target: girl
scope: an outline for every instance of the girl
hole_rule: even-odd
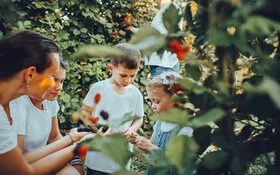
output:
[[[170,99],[176,95],[176,90],[174,85],[177,79],[181,77],[175,72],[164,72],[149,81],[146,88],[148,96],[151,101],[152,108],[153,112],[167,112],[171,106]],[[143,137],[140,137],[135,133],[130,134],[129,139],[130,142],[135,144],[140,149],[149,153],[155,150],[165,149],[172,134],[178,129],[178,125],[158,120],[154,126],[154,131],[150,139],[147,139]],[[178,134],[183,134],[188,136],[192,136],[193,129],[189,127],[185,127],[180,130]],[[156,169],[149,165],[146,174],[148,175],[152,175],[156,174]],[[168,174],[176,174],[175,168],[171,168],[168,172]]]
[[[54,77],[59,69],[59,65],[60,61],[59,56],[59,49],[55,42],[47,37],[35,32],[25,30],[11,35],[0,40],[0,174],[15,174],[19,175],[40,174],[54,174],[65,166],[74,156],[73,152],[76,146],[76,144],[71,145],[63,149],[32,163],[28,163],[24,158],[20,149],[17,145],[17,136],[15,127],[12,123],[20,120],[17,116],[9,115],[4,111],[3,106],[7,105],[12,100],[22,95],[26,95],[39,100],[44,98],[46,91],[54,85]],[[71,139],[69,135],[69,140]]]
[[[66,70],[66,66],[61,59],[59,72],[54,76],[55,85],[47,91],[43,100],[34,98],[33,97],[23,96],[11,101],[9,104],[11,115],[18,116],[25,114],[22,118],[21,122],[16,125],[18,137],[18,145],[22,151],[24,156],[28,163],[32,163],[37,160],[63,148],[70,145],[73,141],[77,141],[86,134],[85,133],[75,132],[75,130],[72,130],[69,136],[63,137],[59,131],[58,121],[56,116],[59,108],[56,98],[62,90],[63,83],[65,79]],[[68,165],[59,172],[69,172],[66,174],[79,174],[77,170],[73,167]],[[81,174],[83,174],[83,168],[81,165],[77,167]],[[8,107],[4,107],[6,112]],[[22,110],[26,110],[23,114]]]

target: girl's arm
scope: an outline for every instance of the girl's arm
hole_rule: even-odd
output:
[[[20,147],[15,147],[15,148],[5,153],[1,154],[0,155],[0,174],[12,174],[23,175],[44,174],[54,174],[65,166],[73,157],[73,151],[75,147],[75,145],[71,145],[71,146],[57,152],[37,161],[31,164],[28,164],[25,160],[19,148]]]
[[[56,116],[52,117],[52,126],[50,134],[48,139],[48,143],[51,143],[57,140],[62,138],[63,137],[60,132],[58,122],[58,120]]]
[[[47,145],[38,149],[32,150],[33,151],[24,152],[23,155],[25,159],[28,163],[32,163],[47,156],[64,148],[70,145],[79,140],[84,136],[90,133],[88,132],[77,132],[77,130],[76,129],[72,129],[70,132],[70,134],[63,137],[62,138]],[[21,141],[18,139],[20,141],[19,143],[20,145],[23,143],[20,143]],[[21,148],[22,150],[23,152],[23,148]],[[23,140],[24,143],[24,138]]]

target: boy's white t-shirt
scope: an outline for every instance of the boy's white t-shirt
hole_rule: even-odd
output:
[[[126,129],[130,128],[132,121],[127,122],[123,125],[119,125],[123,119],[124,115],[129,113],[133,116],[137,116],[142,117],[144,116],[143,97],[140,91],[135,86],[131,84],[126,87],[125,93],[121,95],[116,92],[113,88],[112,84],[111,84],[109,79],[98,82],[92,85],[83,102],[86,106],[94,106],[94,98],[95,94],[99,92],[101,95],[101,99],[99,103],[95,106],[95,110],[92,115],[99,118],[99,123],[106,124],[106,122],[100,115],[100,111],[102,110],[106,111],[109,115],[108,121],[113,128],[113,132],[121,132]],[[86,157],[85,164],[88,168],[102,172],[111,173],[119,169],[119,165],[112,160],[101,152],[89,151]],[[119,148],[115,148],[117,153],[118,149]],[[111,144],[107,146],[112,146]]]
[[[7,152],[12,150],[13,149],[17,146],[17,136],[14,125],[10,125],[7,115],[2,106],[1,104],[0,107],[0,154],[3,154]],[[14,122],[14,119],[13,120]]]
[[[13,101],[13,106],[10,106],[10,110],[12,115],[17,115],[18,110],[16,110],[16,106],[24,105],[26,109],[26,119],[21,123],[17,124],[17,134],[20,135],[24,135],[24,151],[27,152],[36,149],[40,148],[46,145],[51,131],[52,125],[52,117],[56,116],[59,109],[59,106],[56,100],[52,101],[44,100],[43,102],[44,110],[40,110],[34,106],[29,97],[27,96],[23,96],[21,100],[15,99],[17,100]]]

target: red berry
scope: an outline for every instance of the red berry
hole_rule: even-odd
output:
[[[176,102],[172,102],[171,105],[173,107],[179,107],[179,106]]]
[[[177,40],[172,40],[169,45],[173,52],[174,50],[175,53],[182,52],[184,51],[183,47],[182,47],[180,42]]]
[[[179,91],[183,91],[184,89],[178,84],[176,84],[174,85],[176,90]]]
[[[181,52],[176,52],[177,58],[180,60],[185,60],[187,53],[183,51]]]
[[[88,147],[84,145],[81,145],[78,149],[78,155],[83,156],[81,155],[86,155],[88,150]]]
[[[89,119],[94,125],[97,124],[97,123],[99,119],[100,118],[96,117],[90,116]]]
[[[95,97],[94,95],[94,100],[95,104],[98,104],[101,99],[101,94],[100,93],[96,93]]]

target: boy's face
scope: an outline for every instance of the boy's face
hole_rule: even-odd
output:
[[[172,96],[173,95],[171,95],[167,93],[163,90],[163,87],[148,87],[147,90],[148,98],[150,99],[151,103],[151,107],[154,113],[155,112],[167,112],[171,105],[169,101]]]
[[[138,67],[134,69],[130,69],[126,68],[121,64],[117,65],[119,66],[114,66],[111,64],[109,64],[108,67],[109,70],[112,74],[111,78],[121,87],[125,87],[131,84],[134,80],[139,69]]]
[[[58,73],[54,76],[54,79],[55,85],[47,91],[44,98],[51,101],[55,100],[57,96],[58,96],[62,89],[63,85],[66,75],[66,70],[64,68],[60,68]]]

